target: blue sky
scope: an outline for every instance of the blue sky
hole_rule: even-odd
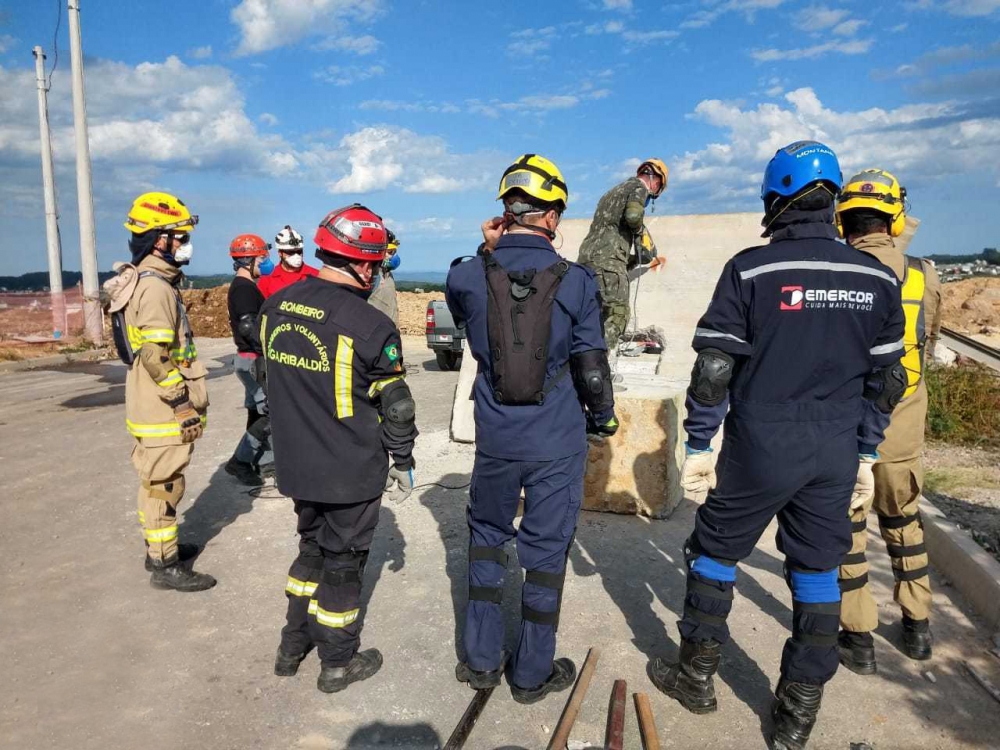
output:
[[[561,166],[570,188],[569,217],[589,217],[599,196],[647,156],[660,156],[672,167],[670,190],[656,205],[657,214],[757,211],[760,175],[776,147],[800,138],[818,137],[836,148],[846,174],[874,165],[894,171],[909,190],[914,214],[924,221],[912,248],[918,253],[975,251],[1000,244],[1000,0],[792,2],[788,0],[694,0],[686,2],[579,0],[524,5],[406,0],[193,0],[112,2],[81,0],[100,268],[128,255],[122,221],[134,195],[153,188],[176,192],[201,216],[191,273],[227,272],[227,241],[238,233],[255,232],[269,239],[287,223],[310,237],[326,211],[357,200],[370,206],[399,231],[405,270],[444,270],[451,258],[476,248],[479,222],[495,213],[495,188],[502,170],[522,152],[541,152]],[[59,0],[0,2],[0,275],[45,269],[45,245],[32,45],[44,46],[50,67]],[[65,269],[79,269],[67,24],[64,8],[50,99]]]

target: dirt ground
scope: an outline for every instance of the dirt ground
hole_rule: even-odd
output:
[[[136,479],[128,458],[132,442],[123,426],[123,369],[116,361],[0,375],[0,466],[7,481],[0,502],[0,749],[25,750],[71,747],[77,750],[175,750],[179,748],[315,750],[440,749],[473,695],[453,678],[467,591],[465,507],[475,448],[448,442],[449,409],[458,373],[439,371],[421,337],[406,337],[404,350],[418,407],[417,490],[407,503],[383,506],[366,574],[364,647],[379,647],[386,664],[374,678],[333,696],[316,691],[317,661],[310,657],[297,678],[279,679],[270,673],[285,608],[284,580],[297,548],[291,504],[270,486],[250,494],[222,470],[243,430],[242,390],[231,371],[232,343],[226,339],[198,340],[199,351],[208,366],[212,405],[208,430],[196,447],[180,517],[181,538],[204,548],[195,565],[219,578],[218,587],[196,595],[150,589],[135,510]],[[792,610],[772,527],[740,569],[731,627],[717,686],[721,710],[712,716],[694,717],[654,690],[644,672],[650,657],[675,655],[685,576],[681,547],[692,526],[695,503],[687,501],[666,521],[584,512],[570,557],[558,650],[581,665],[589,646],[603,653],[571,739],[601,746],[612,682],[625,678],[629,692],[648,692],[664,748],[760,749]],[[891,602],[892,574],[879,535],[871,530],[870,558],[881,623],[875,636],[880,672],[866,678],[841,670],[828,686],[810,749],[841,750],[864,743],[878,750],[998,747],[1000,716],[995,702],[966,675],[964,660],[1000,684],[1000,661],[989,655],[990,636],[955,590],[934,574],[936,656],[931,662],[912,663],[898,651],[899,611]],[[545,747],[565,703],[565,694],[520,707],[503,684],[495,693],[466,747],[472,750],[534,750]],[[512,561],[505,593],[509,645],[514,644],[522,572]],[[633,710],[628,708],[625,748],[641,747]]]
[[[925,452],[925,496],[959,526],[969,532],[978,543],[1000,560],[1000,451],[953,446],[941,443],[930,443]]]
[[[993,344],[1000,343],[1000,278],[978,277],[944,284],[942,288],[943,300],[943,317],[945,326],[962,333],[988,337],[982,340]]]

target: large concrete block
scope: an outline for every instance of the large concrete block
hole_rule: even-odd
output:
[[[591,439],[584,488],[584,509],[625,514],[638,514],[656,518],[668,517],[684,497],[679,481],[680,467],[684,458],[683,438],[679,437],[683,414],[684,394],[668,395],[661,392],[659,396],[648,394],[644,397],[639,386],[629,385],[630,391],[616,398],[616,411],[621,425],[615,436],[605,439]]]

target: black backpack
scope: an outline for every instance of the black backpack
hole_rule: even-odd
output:
[[[545,385],[548,348],[551,331],[551,314],[553,301],[562,280],[570,268],[569,262],[562,259],[542,270],[507,271],[490,253],[483,258],[488,294],[487,315],[493,394],[497,403],[504,405],[542,405],[546,396],[570,369],[568,361]]]

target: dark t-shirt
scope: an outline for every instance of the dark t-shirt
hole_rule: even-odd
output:
[[[239,352],[246,353],[250,352],[258,354],[262,353],[256,342],[249,341],[238,332],[238,320],[244,315],[257,315],[264,301],[264,297],[252,280],[237,276],[230,285],[228,293],[228,306],[230,323],[236,345]],[[254,331],[259,327],[255,323]]]

